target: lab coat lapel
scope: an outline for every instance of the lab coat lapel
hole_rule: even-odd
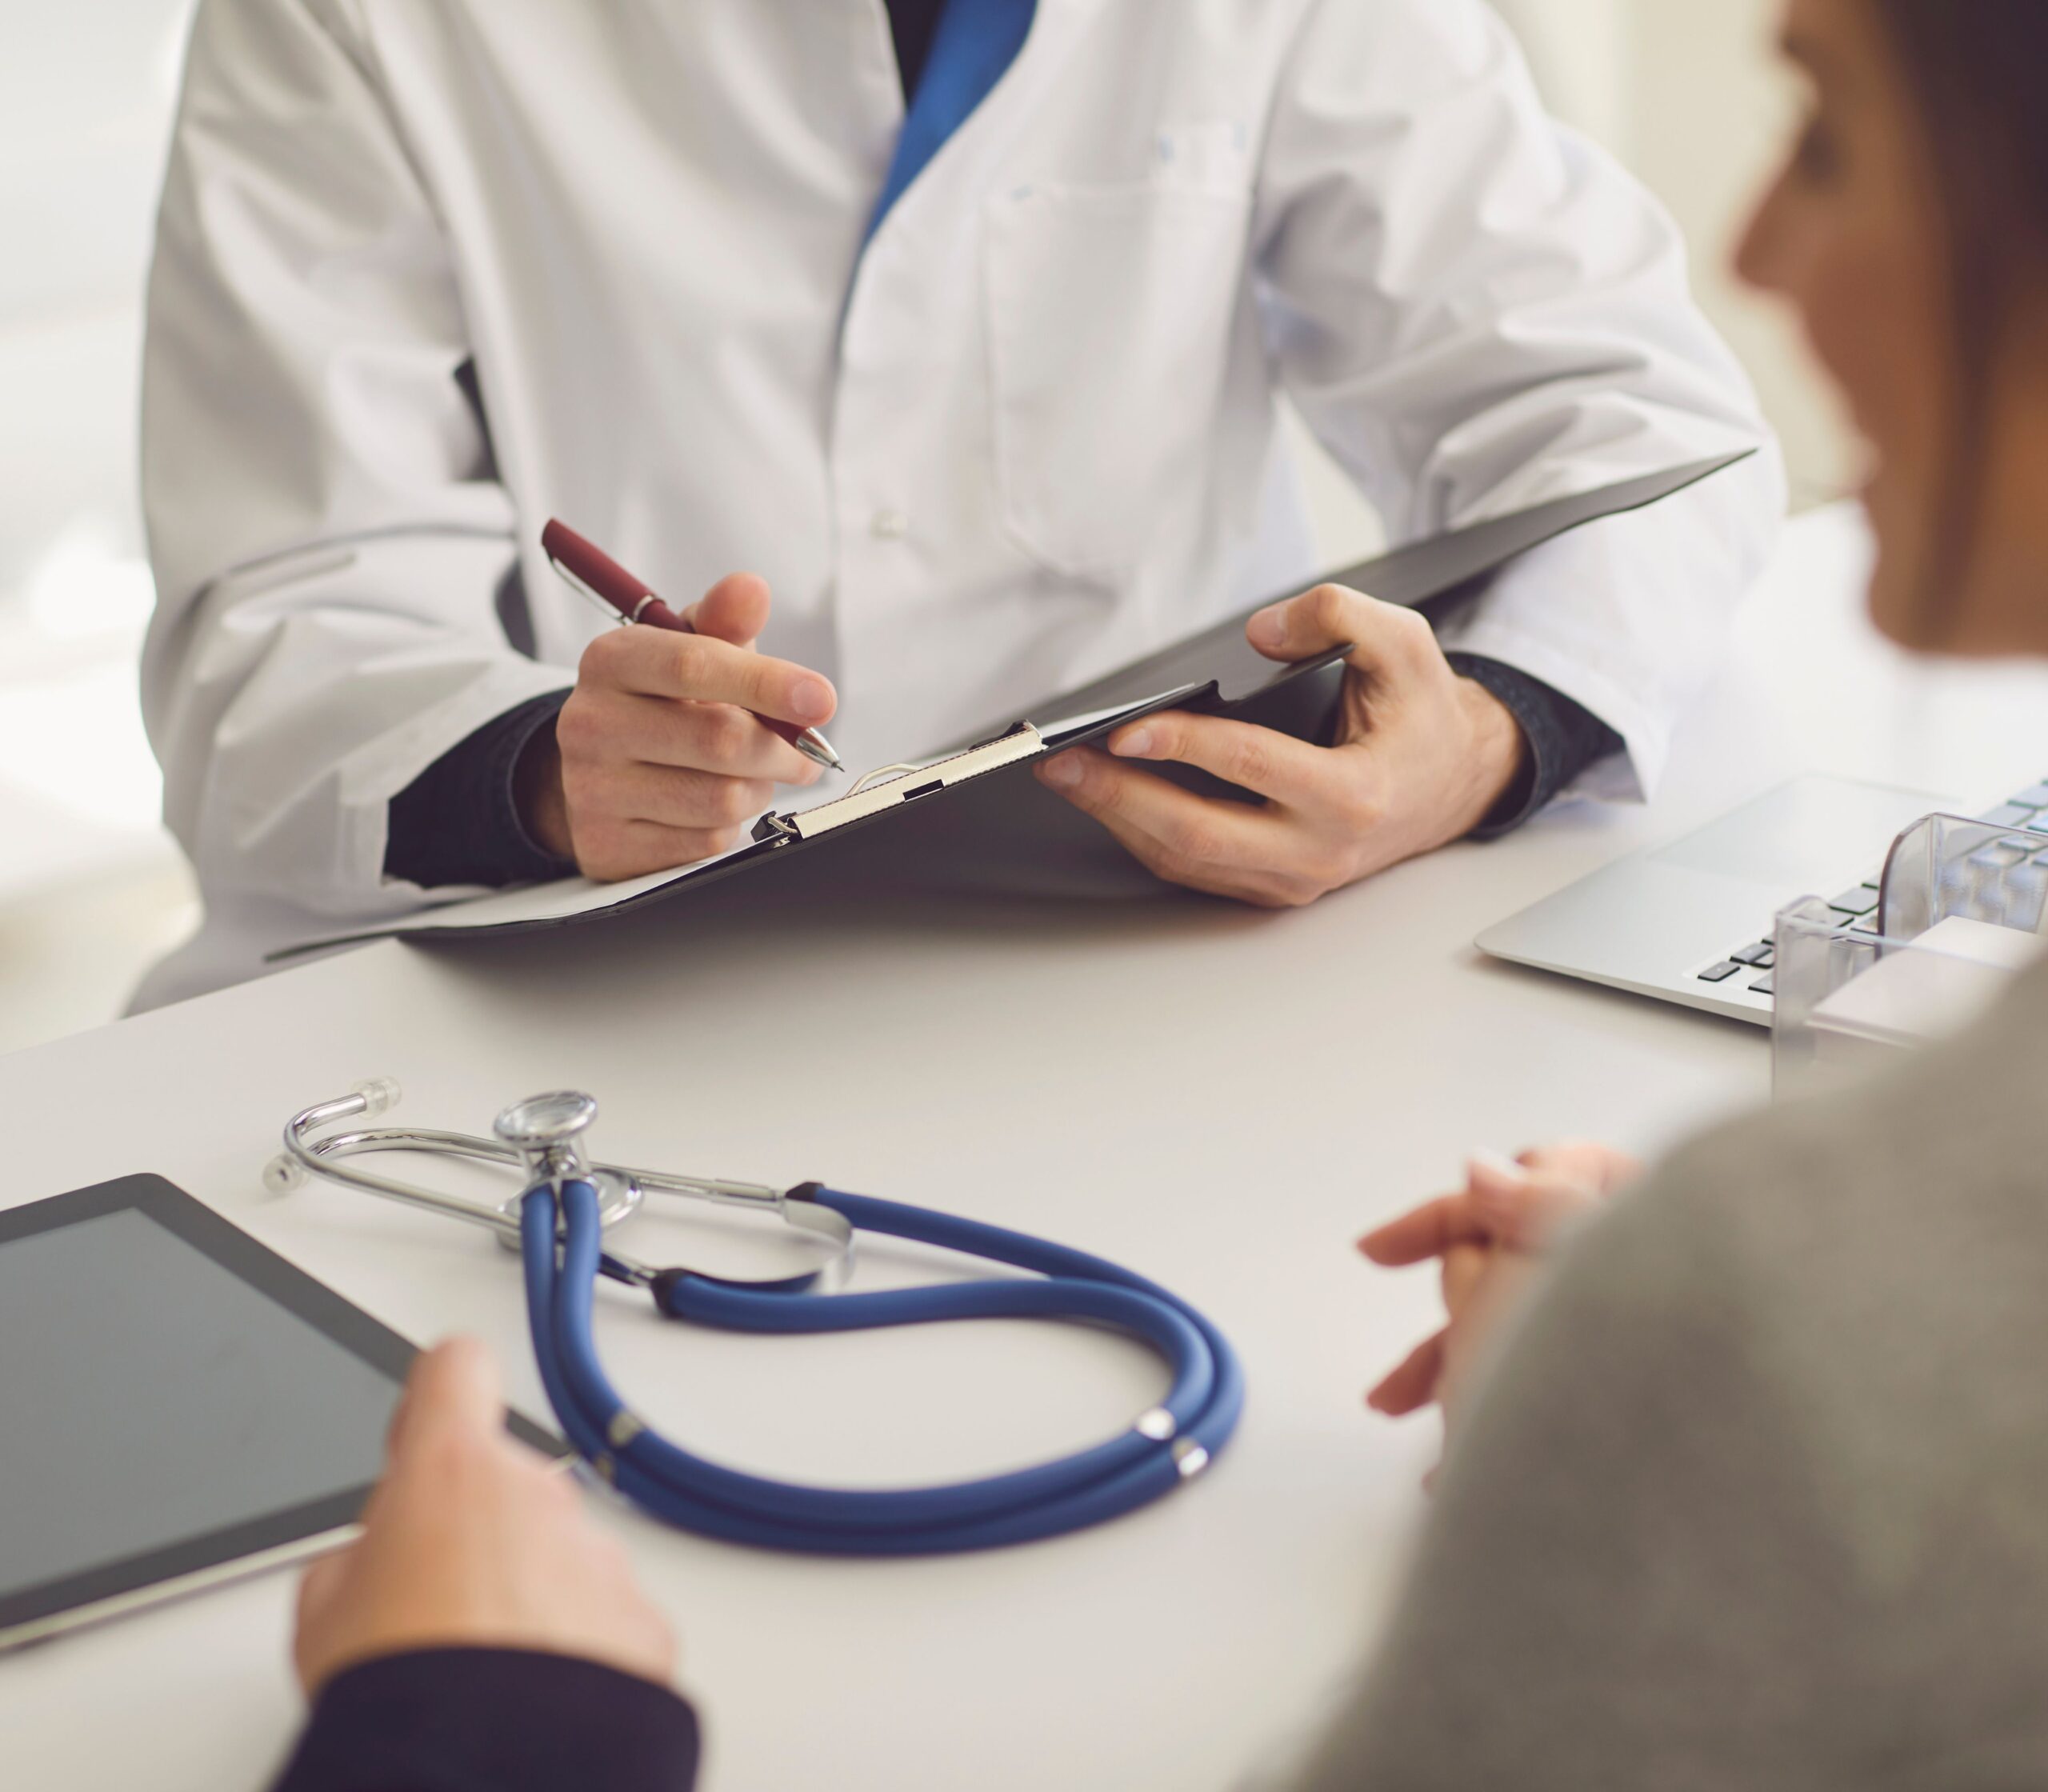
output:
[[[1030,118],[1039,98],[1054,82],[1084,35],[1086,25],[1108,0],[1039,0],[1029,35],[1020,53],[982,102],[939,149],[880,222],[870,246],[896,232],[930,228],[934,219],[959,218],[971,206],[988,168]]]

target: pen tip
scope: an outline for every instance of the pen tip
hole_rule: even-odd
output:
[[[821,732],[814,728],[805,727],[799,732],[786,736],[803,755],[818,765],[844,773],[846,768],[836,750]]]

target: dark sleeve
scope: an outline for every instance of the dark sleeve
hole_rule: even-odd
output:
[[[570,694],[566,689],[531,699],[478,728],[429,766],[389,803],[383,874],[429,888],[454,885],[504,886],[570,876],[575,866],[548,851],[530,836],[518,813],[513,780],[521,753],[542,727],[550,726]]]
[[[689,1792],[695,1780],[700,1739],[693,1708],[670,1690],[602,1666],[567,1657],[508,1650],[435,1649],[381,1658],[342,1672],[324,1689],[274,1792]]]
[[[1472,837],[1486,840],[1509,834],[1538,813],[1589,766],[1623,749],[1624,742],[1613,730],[1573,700],[1531,676],[1507,664],[1481,656],[1454,652],[1446,656],[1454,672],[1485,687],[1515,718],[1529,746],[1528,760],[1522,774]]]

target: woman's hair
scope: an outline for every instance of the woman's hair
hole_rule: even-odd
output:
[[[2048,0],[1870,0],[1920,108],[1946,230],[1955,379],[1949,485],[1939,517],[1932,572],[1942,584],[1970,570],[1981,503],[1998,365],[2030,299],[2040,294],[2048,269]]]

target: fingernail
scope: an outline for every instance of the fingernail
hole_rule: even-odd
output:
[[[1139,727],[1113,743],[1112,750],[1120,756],[1132,757],[1146,757],[1153,750],[1155,743],[1154,733],[1149,729]]]
[[[1263,650],[1275,650],[1286,647],[1289,631],[1286,615],[1283,606],[1273,606],[1256,614],[1247,624],[1248,636],[1254,646]]]
[[[833,713],[834,704],[830,689],[821,680],[812,678],[798,679],[790,693],[790,706],[797,719],[806,721],[823,721]]]
[[[1516,1188],[1526,1187],[1530,1182],[1530,1174],[1526,1168],[1504,1154],[1486,1148],[1479,1148],[1472,1151],[1468,1156],[1468,1169],[1474,1175],[1489,1177]]]
[[[1078,787],[1083,775],[1083,768],[1078,758],[1071,754],[1061,754],[1044,763],[1040,770],[1040,777],[1048,784],[1061,790],[1070,790]]]

